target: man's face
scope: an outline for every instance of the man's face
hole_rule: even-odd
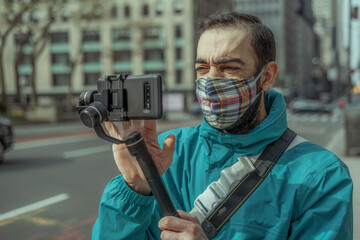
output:
[[[197,54],[197,58],[195,63],[195,67],[197,75],[197,78],[204,77],[215,77],[238,78],[252,77],[256,72],[256,55],[250,41],[249,32],[236,29],[227,29],[223,30],[217,29],[211,30],[205,31],[201,36],[198,43]]]
[[[249,32],[236,29],[227,29],[223,30],[215,29],[206,31],[202,34],[198,42],[197,55],[195,66],[197,78],[204,77],[242,78],[248,78],[255,75],[257,72],[256,66],[257,66],[256,54],[251,44]],[[263,106],[262,102],[259,97],[243,116],[230,128],[226,130],[226,132],[236,134],[246,134],[252,130],[260,122],[259,117],[259,108]]]

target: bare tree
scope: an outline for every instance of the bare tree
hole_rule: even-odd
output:
[[[67,108],[71,110],[73,103],[72,105],[73,99],[73,84],[75,77],[75,69],[83,60],[82,41],[80,37],[78,42],[77,40],[77,45],[73,46],[75,51],[71,51],[69,55],[69,77],[68,84],[67,103]],[[75,21],[76,26],[77,25],[80,31],[78,32],[82,32],[80,29],[81,29],[80,25],[81,25],[79,21]]]
[[[24,51],[24,47],[29,43],[29,40],[31,36],[31,31],[28,30],[26,33],[20,33],[16,35],[15,35],[17,47],[17,52],[16,52],[14,68],[15,76],[15,85],[16,89],[15,98],[15,104],[16,104],[22,108],[25,107],[21,105],[21,89],[20,78],[19,69],[20,65],[25,57]]]
[[[33,50],[31,56],[31,67],[32,69],[30,79],[31,83],[31,87],[30,106],[33,107],[37,106],[37,92],[36,75],[37,77],[36,65],[38,58],[41,55],[49,41],[50,32],[50,28],[53,23],[54,23],[55,19],[54,14],[55,16],[55,7],[56,5],[50,3],[47,7],[47,18],[46,20],[42,19],[42,22],[45,24],[37,30],[38,34],[33,36]],[[32,32],[31,28],[30,31]]]
[[[32,49],[30,56],[31,74],[29,78],[31,87],[30,106],[37,106],[37,86],[36,82],[37,76],[36,67],[38,58],[43,52],[45,48],[49,43],[51,26],[55,21],[59,20],[61,15],[66,7],[66,2],[61,0],[26,0],[22,1],[22,5],[17,1],[0,0],[0,5],[6,6],[6,11],[0,13],[0,18],[7,19],[6,29],[0,33],[5,32],[1,35],[0,50],[0,81],[2,92],[0,103],[6,104],[6,90],[3,67],[3,52],[6,40],[12,31],[22,34],[23,39],[18,42],[17,51],[15,58],[15,68],[16,80],[15,78],[16,93],[15,97],[16,103],[20,103],[21,95],[21,85],[19,81],[20,77],[18,70],[18,66],[24,56],[24,48],[27,44],[31,45]],[[82,23],[87,23],[96,22],[105,16],[104,11],[106,4],[112,1],[90,0],[79,0],[78,4],[79,9],[70,16],[71,21],[79,25],[79,32],[82,32]],[[69,105],[71,105],[73,92],[74,70],[81,62],[83,57],[81,37],[78,44],[75,48],[75,54],[72,50],[69,58],[70,78],[68,82],[68,99]],[[23,16],[32,16],[34,11],[47,9],[45,16],[37,21],[32,21],[31,17],[27,19]],[[19,6],[23,6],[19,10]],[[5,14],[7,12],[12,14]],[[2,30],[1,25],[0,30]]]
[[[0,14],[0,20],[5,23],[5,22],[8,24],[1,24],[0,29],[0,78],[1,94],[1,98],[0,102],[5,112],[7,109],[7,101],[6,86],[4,68],[4,64],[3,59],[5,46],[7,41],[10,34],[18,25],[22,23],[22,21],[24,14],[30,11],[38,4],[40,0],[25,1],[20,4],[19,2],[13,1],[4,0],[0,0],[0,6],[2,6]]]
[[[107,15],[103,13],[108,6],[111,1],[91,0],[79,0],[79,9],[83,11],[81,15],[77,12],[71,16],[71,20],[78,28],[80,33],[83,33],[84,28],[82,23],[86,22],[89,28],[89,24],[97,22],[102,19]],[[79,38],[79,40],[74,48],[75,51],[70,54],[69,61],[69,66],[70,70],[69,74],[70,78],[68,82],[67,106],[70,110],[72,108],[73,92],[73,84],[75,77],[75,69],[78,65],[82,63],[84,55],[82,48],[82,38]]]

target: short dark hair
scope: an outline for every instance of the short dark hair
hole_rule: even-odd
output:
[[[198,31],[198,40],[205,31],[216,29],[224,29],[235,28],[249,31],[251,40],[251,44],[256,54],[257,60],[257,72],[259,73],[264,65],[271,61],[275,61],[276,55],[276,46],[274,37],[273,33],[267,26],[263,25],[261,19],[257,17],[252,15],[235,12],[229,12],[231,13],[213,14],[208,17],[201,20],[199,24]]]

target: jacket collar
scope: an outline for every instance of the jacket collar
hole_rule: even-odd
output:
[[[241,155],[247,155],[251,156],[256,155],[263,151],[268,144],[278,139],[287,128],[286,111],[286,107],[285,102],[281,94],[272,89],[268,92],[265,92],[265,104],[268,115],[262,122],[247,134],[232,134],[224,133],[210,126],[204,118],[200,130],[200,136],[204,138],[209,145],[210,150],[212,145],[218,144],[222,145],[226,145]]]

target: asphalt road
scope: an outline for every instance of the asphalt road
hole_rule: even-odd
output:
[[[58,240],[91,239],[91,229],[96,219],[98,207],[102,192],[108,181],[119,173],[112,158],[111,145],[96,137],[92,131],[74,131],[81,127],[75,123],[66,126],[58,127],[58,131],[49,131],[47,135],[35,134],[44,130],[44,126],[34,126],[22,129],[23,134],[12,151],[7,154],[7,158],[4,164],[0,166],[0,240],[46,240],[53,239]],[[326,147],[332,144],[343,124],[341,121],[330,121],[323,117],[323,121],[298,121],[296,116],[293,121],[289,121],[289,126],[305,138]],[[179,127],[185,123],[170,123],[159,128],[162,130]],[[49,127],[49,129],[56,129],[56,127]]]
[[[7,155],[7,160],[0,168],[1,195],[0,202],[0,213],[9,213],[0,222],[0,239],[4,240],[11,239],[29,239],[33,240],[40,239],[90,239],[92,226],[97,216],[97,209],[102,192],[106,184],[112,177],[116,176],[118,172],[112,159],[111,144],[104,142],[93,135],[88,135],[55,137],[16,144],[15,149]]]

